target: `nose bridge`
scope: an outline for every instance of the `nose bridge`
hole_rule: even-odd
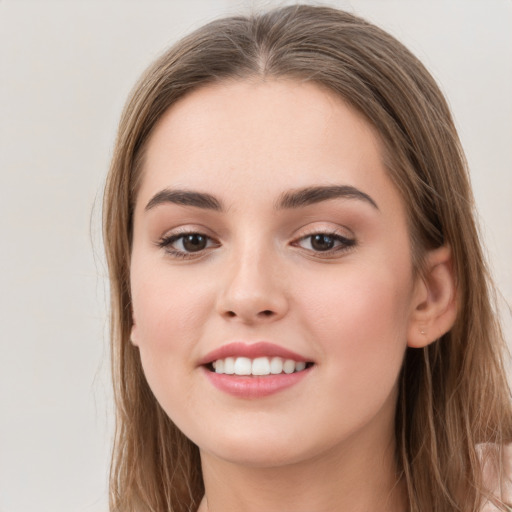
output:
[[[274,320],[283,316],[287,309],[287,304],[283,282],[281,278],[279,256],[272,243],[266,240],[264,236],[247,236],[232,247],[232,252],[227,263],[226,277],[223,284],[219,300],[219,313],[228,318],[236,318],[246,322]]]

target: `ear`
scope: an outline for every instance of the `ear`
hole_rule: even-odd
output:
[[[455,321],[457,313],[456,286],[453,271],[451,249],[446,246],[428,252],[425,261],[425,273],[417,279],[413,296],[412,308],[408,330],[408,347],[421,348],[435,341],[451,329]]]

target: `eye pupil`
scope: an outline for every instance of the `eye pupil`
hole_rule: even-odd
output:
[[[207,238],[199,234],[190,234],[183,237],[183,246],[186,251],[190,252],[194,252],[202,250],[206,248],[207,242]]]
[[[323,234],[317,234],[312,236],[311,243],[312,248],[318,251],[326,251],[332,249],[334,246],[334,238],[331,236]]]

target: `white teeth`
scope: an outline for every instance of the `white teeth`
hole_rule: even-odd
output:
[[[227,357],[224,361],[224,373],[226,374],[230,374],[230,375],[235,373],[235,359],[232,357]]]
[[[215,372],[218,373],[224,373],[224,361],[222,360],[217,360],[215,363]]]
[[[290,374],[294,372],[295,370],[295,361],[288,359],[284,361],[283,366],[283,370],[285,374]]]
[[[251,359],[243,357],[239,357],[235,359],[234,368],[234,373],[237,375],[251,375],[252,367]]]
[[[300,371],[304,370],[306,366],[306,363],[304,362],[298,362],[296,363],[295,364],[295,371],[299,372]]]
[[[273,374],[278,374],[282,373],[283,369],[283,361],[280,357],[275,357],[271,359],[270,364],[270,373]]]
[[[211,365],[216,373],[222,374],[246,376],[252,375],[257,376],[275,375],[283,373],[288,374],[303,371],[306,367],[306,363],[301,361],[297,362],[291,359],[283,359],[279,357],[260,357],[253,359],[242,357],[226,357],[228,358],[216,360]]]
[[[260,357],[252,360],[252,375],[270,375],[270,363],[268,357]]]

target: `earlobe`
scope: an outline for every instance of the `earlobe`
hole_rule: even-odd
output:
[[[416,284],[408,332],[408,347],[421,348],[435,341],[451,329],[455,321],[457,313],[456,285],[453,270],[451,251],[450,247],[444,246],[428,253],[425,259],[425,271]]]

